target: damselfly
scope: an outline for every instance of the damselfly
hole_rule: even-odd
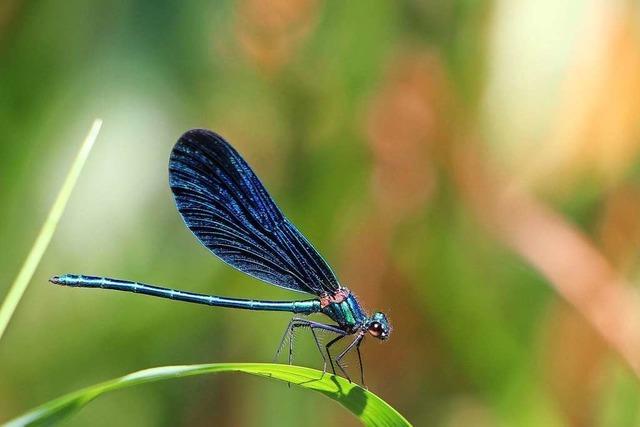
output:
[[[169,182],[177,207],[186,225],[203,245],[225,262],[245,273],[273,285],[314,295],[312,299],[289,301],[248,300],[200,294],[110,278],[69,274],[51,277],[51,282],[62,286],[112,289],[213,306],[253,310],[282,311],[303,315],[318,313],[328,316],[336,324],[327,324],[295,316],[290,322],[278,348],[277,357],[289,337],[289,363],[291,363],[293,336],[297,328],[308,327],[324,361],[324,372],[328,360],[335,375],[335,365],[350,380],[343,361],[346,354],[355,349],[360,366],[361,381],[364,382],[360,345],[367,334],[381,340],[387,340],[392,330],[385,313],[378,312],[368,315],[348,288],[342,286],[333,271],[312,245],[280,211],[253,171],[233,147],[221,136],[208,130],[195,129],[187,132],[178,140],[171,153],[169,165]],[[355,338],[334,358],[331,354],[331,347],[349,335]],[[322,348],[318,336],[319,330],[337,334]]]

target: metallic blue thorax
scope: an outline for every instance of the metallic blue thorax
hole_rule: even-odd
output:
[[[357,299],[353,294],[349,294],[342,302],[331,303],[322,309],[322,313],[328,316],[340,326],[349,332],[353,332],[358,329],[363,325],[367,318],[366,314],[361,307]]]

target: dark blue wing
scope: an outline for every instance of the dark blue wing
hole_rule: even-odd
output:
[[[338,289],[338,281],[331,269],[311,244],[282,213],[271,198],[256,175],[234,148],[220,136],[208,130],[196,129],[187,132],[179,139],[172,151],[169,164],[169,179],[177,207],[189,229],[194,233],[201,243],[224,261],[241,271],[269,283],[289,289],[320,295],[324,293],[332,293]]]

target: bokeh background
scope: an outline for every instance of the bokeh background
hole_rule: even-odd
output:
[[[394,325],[393,337],[383,344],[368,340],[363,348],[369,387],[419,426],[640,426],[640,309],[636,285],[640,277],[640,7],[637,2],[616,0],[373,1],[267,0],[210,1],[1,0],[0,17],[0,297],[5,296],[94,117],[104,118],[104,128],[47,254],[0,345],[0,422],[66,392],[136,370],[168,364],[270,361],[289,315],[206,308],[120,293],[59,288],[48,285],[48,276],[67,272],[114,276],[196,291],[251,298],[286,299],[298,296],[263,284],[225,266],[201,247],[181,222],[167,184],[167,159],[173,143],[187,128],[206,127],[222,133],[243,153],[285,212],[314,243],[367,308],[387,311]],[[320,395],[262,379],[230,374],[169,381],[113,393],[94,402],[64,425],[207,426],[358,425],[348,412]],[[297,340],[299,364],[320,367],[309,338]]]

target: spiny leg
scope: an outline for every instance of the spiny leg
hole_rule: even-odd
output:
[[[367,388],[365,383],[364,376],[364,371],[361,354],[360,350],[360,346],[362,342],[362,340],[356,345],[356,349],[358,357],[359,365],[360,365],[361,381],[362,386],[366,389]]]
[[[326,372],[327,362],[327,361],[326,357],[322,351],[319,340],[317,336],[313,327],[310,327],[310,330],[315,343],[317,348],[323,359],[323,377]]]
[[[293,345],[293,341],[295,332],[294,331],[298,321],[302,321],[305,319],[293,318],[289,323],[286,328],[278,348],[274,357],[274,362],[277,362],[278,357],[288,337],[289,341],[289,345],[288,364],[291,365],[292,363]],[[291,383],[288,381],[288,387],[291,388]]]
[[[283,348],[287,338],[290,334],[292,334],[293,329],[292,325],[297,321],[299,320],[303,320],[304,319],[293,318],[289,323],[287,327],[286,328],[281,340],[274,357],[274,362],[277,362],[277,360],[282,349]]]
[[[323,359],[323,375],[326,371],[326,359],[325,355],[322,351],[318,337],[316,333],[315,329],[324,330],[338,334],[343,337],[346,334],[343,330],[331,325],[324,324],[306,319],[297,318],[293,318],[289,323],[282,338],[274,359],[277,359],[285,343],[286,338],[289,337],[289,354],[288,363],[292,364],[293,342],[295,334],[295,329],[301,327],[309,327],[311,331],[316,346]],[[328,356],[333,368],[330,355]]]
[[[303,319],[310,329],[315,343],[317,348],[323,359],[323,376],[326,372],[326,365],[327,359],[320,345],[320,342],[316,333],[316,329],[330,332],[335,333],[340,335],[338,336],[345,336],[346,332],[339,328],[334,326],[308,320]],[[331,362],[331,356],[327,353],[327,354]]]
[[[302,323],[295,321],[297,322],[291,322],[288,330],[289,340],[289,348],[287,361],[289,366],[293,364],[293,349],[295,336],[296,328],[301,327],[308,326],[304,323]],[[296,319],[301,321],[303,319]]]
[[[330,352],[329,348],[334,344],[346,336],[346,334],[343,334],[338,336],[329,342],[325,347],[331,366],[333,374],[336,375],[335,367],[333,363],[333,359],[330,353]]]
[[[293,347],[294,343],[295,333],[296,324],[293,324],[290,329],[289,344],[288,361],[288,365],[292,365],[293,357]]]
[[[347,379],[351,382],[353,382],[341,362],[341,361],[348,352],[351,351],[354,346],[359,347],[360,343],[364,337],[364,333],[360,333],[354,340],[354,341],[345,348],[335,359],[336,363]],[[361,369],[362,371],[362,364]]]
[[[293,360],[293,350],[296,328],[309,327],[313,338],[317,348],[320,354],[323,359],[323,375],[326,370],[326,358],[321,350],[320,345],[314,329],[318,327],[310,321],[306,321],[305,319],[300,319],[300,322],[296,322],[292,324],[290,328],[289,343],[289,349],[288,364],[292,366]]]

